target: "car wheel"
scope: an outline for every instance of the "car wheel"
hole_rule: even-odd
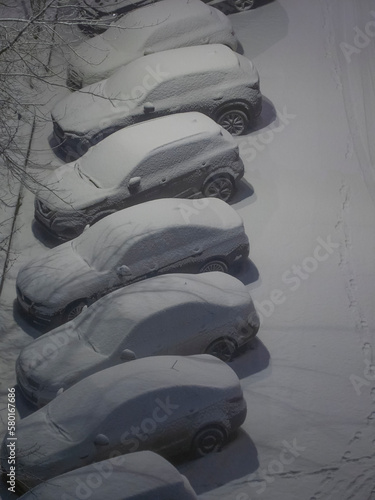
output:
[[[223,112],[218,116],[217,123],[234,136],[242,135],[247,129],[249,124],[249,120],[245,112],[241,110],[232,109]]]
[[[210,354],[216,357],[225,362],[227,362],[231,360],[237,349],[237,346],[233,340],[225,338],[223,338],[215,341],[210,344],[206,350],[206,354]]]
[[[232,3],[233,7],[238,11],[241,12],[249,10],[253,8],[255,3],[255,0],[234,0]]]
[[[228,268],[227,264],[223,261],[219,260],[213,260],[209,262],[208,262],[201,267],[199,271],[200,273],[217,271],[226,273],[228,272]]]
[[[64,315],[64,321],[68,322],[72,320],[79,315],[86,306],[87,304],[82,300],[70,304],[65,310]]]
[[[235,191],[235,187],[233,181],[228,177],[222,176],[218,176],[210,179],[206,182],[202,190],[205,197],[215,197],[227,202],[231,199]]]
[[[193,440],[192,447],[194,453],[198,456],[202,457],[214,452],[220,451],[225,443],[227,438],[226,432],[221,427],[217,426],[213,426],[211,427],[207,427],[199,431],[196,435]]]

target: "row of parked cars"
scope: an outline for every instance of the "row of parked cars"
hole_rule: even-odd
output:
[[[25,399],[39,409],[17,424],[17,480],[21,490],[34,487],[36,498],[52,498],[55,484],[70,492],[76,480],[90,470],[115,466],[110,460],[117,456],[125,466],[124,481],[132,485],[126,493],[112,478],[100,492],[101,498],[123,499],[148,498],[146,491],[161,488],[155,479],[169,473],[179,498],[196,498],[187,481],[150,450],[166,457],[182,454],[201,456],[220,449],[246,418],[246,405],[238,377],[226,363],[248,345],[259,330],[259,319],[247,289],[233,274],[247,260],[250,248],[241,217],[228,205],[245,170],[233,135],[243,134],[262,109],[258,73],[250,61],[233,50],[239,46],[228,17],[198,0],[161,0],[126,14],[105,32],[78,45],[68,70],[67,84],[76,89],[53,107],[54,143],[69,161],[49,176],[35,198],[35,220],[61,244],[36,257],[21,268],[17,278],[17,303],[23,315],[50,331],[22,349],[16,364],[17,384]],[[1,451],[3,472],[9,472],[9,436],[5,436]],[[155,470],[149,484],[142,485],[142,460]],[[110,3],[99,0],[98,7]],[[253,2],[233,2],[238,6]]]

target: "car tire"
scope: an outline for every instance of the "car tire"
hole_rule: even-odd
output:
[[[192,450],[195,456],[202,457],[214,452],[220,451],[224,445],[227,439],[227,434],[225,430],[220,426],[213,425],[204,428],[197,432],[193,440],[192,445]]]
[[[226,130],[233,136],[237,136],[241,135],[246,132],[249,126],[249,119],[245,111],[238,109],[227,109],[219,113],[216,121],[220,125]]]
[[[233,180],[228,176],[220,175],[209,178],[205,183],[203,187],[202,192],[205,197],[214,197],[226,202],[230,201],[233,196],[235,192],[235,186]]]
[[[207,262],[200,268],[199,273],[210,272],[216,271],[228,273],[228,266],[224,261],[220,260],[212,260]]]
[[[204,353],[212,355],[225,362],[231,361],[233,357],[237,350],[237,345],[232,339],[228,338],[222,338],[216,340],[209,345]]]
[[[247,11],[253,8],[255,4],[255,0],[232,0],[232,5],[233,7],[236,11],[241,12]]]
[[[72,320],[79,315],[82,311],[87,305],[85,301],[83,300],[79,300],[77,301],[72,303],[67,306],[64,312],[63,316],[64,322],[67,322]]]

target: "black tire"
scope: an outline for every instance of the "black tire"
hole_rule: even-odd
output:
[[[199,271],[200,273],[216,271],[228,273],[228,266],[224,261],[220,260],[213,260],[206,263],[201,267]]]
[[[253,8],[255,4],[255,0],[232,0],[231,4],[236,11],[241,12],[247,11]]]
[[[65,310],[63,316],[64,323],[72,320],[79,315],[87,304],[84,300],[79,300],[68,305]]]
[[[216,452],[221,450],[227,439],[227,435],[224,429],[219,426],[214,425],[202,429],[197,433],[193,440],[192,445],[192,451],[196,456],[203,457],[211,453]]]
[[[222,176],[218,175],[211,178],[206,181],[203,187],[202,192],[205,197],[214,197],[222,200],[226,202],[230,201],[233,196],[235,192],[235,186],[233,181],[230,177],[223,175]]]
[[[214,356],[225,362],[231,361],[233,357],[237,350],[237,346],[235,342],[231,339],[227,338],[223,338],[215,341],[210,344],[207,348],[205,352]]]
[[[245,111],[238,109],[227,109],[221,112],[220,112],[217,118],[217,123],[234,136],[238,136],[246,132],[249,126],[249,119]]]

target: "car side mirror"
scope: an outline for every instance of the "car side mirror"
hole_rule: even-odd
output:
[[[124,349],[126,350],[123,350],[120,356],[120,359],[124,361],[129,361],[137,359],[135,354],[132,350],[128,349]]]
[[[144,104],[144,112],[147,113],[151,113],[155,111],[155,107],[153,103],[148,102]]]
[[[109,439],[106,435],[102,434],[98,434],[95,438],[94,440],[94,444],[98,446],[105,446],[109,444]]]
[[[132,274],[132,273],[129,267],[125,265],[121,265],[123,266],[119,266],[116,271],[118,276],[122,277],[124,276],[128,276]]]
[[[130,179],[128,185],[129,191],[135,191],[139,188],[141,181],[141,177],[134,177]]]

